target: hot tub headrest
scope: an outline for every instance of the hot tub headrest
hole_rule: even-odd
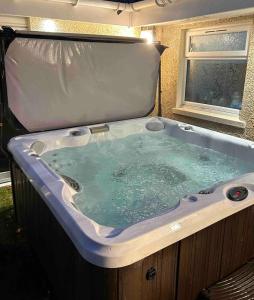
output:
[[[142,43],[131,43],[57,40],[52,39],[16,37],[9,46],[5,58],[5,64],[8,100],[8,106],[19,122],[29,131],[36,131],[68,127],[133,118],[142,117],[150,112],[154,106],[160,58],[160,52],[155,46]]]

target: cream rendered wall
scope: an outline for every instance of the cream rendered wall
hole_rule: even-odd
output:
[[[214,130],[231,134],[249,139],[254,140],[254,33],[251,34],[250,45],[247,69],[245,87],[243,101],[243,107],[239,117],[246,122],[246,129],[241,129],[212,122],[204,121],[199,119],[181,116],[173,113],[172,110],[176,105],[177,91],[178,78],[184,46],[184,42],[185,30],[193,28],[199,28],[225,24],[233,24],[250,22],[254,25],[254,16],[250,16],[246,17],[240,17],[228,19],[221,19],[216,21],[188,22],[184,22],[176,24],[159,26],[156,27],[156,39],[169,47],[162,56],[162,92],[163,116],[164,116],[191,124],[208,128]]]
[[[101,35],[125,36],[139,37],[140,33],[140,29],[126,26],[97,24],[93,23],[80,22],[76,21],[60,20],[55,20],[51,19],[51,26],[53,23],[56,29],[51,31],[70,33],[96,34]],[[34,31],[47,31],[47,23],[48,19],[46,19],[35,17],[30,17],[30,29]]]

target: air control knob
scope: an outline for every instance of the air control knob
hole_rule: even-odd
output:
[[[247,198],[248,194],[248,189],[246,187],[240,186],[238,187],[234,187],[229,189],[227,193],[228,200],[229,199],[233,201],[241,201]]]

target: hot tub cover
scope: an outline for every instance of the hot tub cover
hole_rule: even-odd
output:
[[[133,44],[115,42],[105,43],[106,42],[58,40],[17,37],[13,40],[8,49],[5,58],[5,64],[8,100],[8,106],[20,123],[29,131],[38,131],[111,121],[141,117],[147,114],[153,109],[155,98],[160,57],[160,53],[155,46],[142,43],[131,43]]]

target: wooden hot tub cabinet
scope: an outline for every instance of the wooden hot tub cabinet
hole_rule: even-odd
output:
[[[47,273],[53,288],[53,292],[57,299],[84,300],[188,300],[195,299],[202,288],[209,286],[234,271],[254,256],[254,206],[249,207],[166,248],[127,267],[112,269],[101,268],[93,265],[83,259],[65,232],[17,164],[12,161],[11,166],[14,197],[18,222],[24,229],[30,242]]]

